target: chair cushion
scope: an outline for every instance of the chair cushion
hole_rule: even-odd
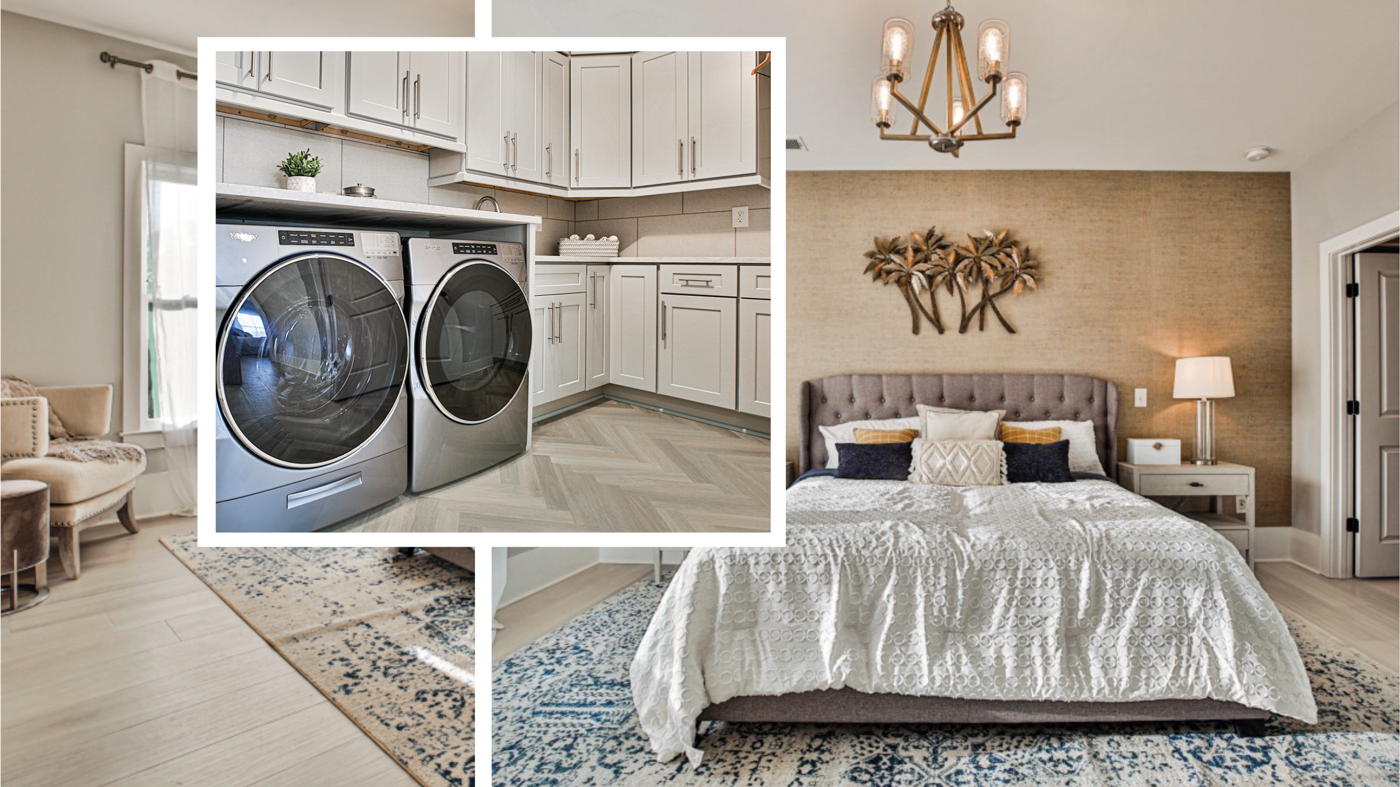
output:
[[[16,459],[5,462],[0,468],[0,478],[7,480],[24,479],[42,481],[50,485],[50,505],[64,505],[80,503],[130,483],[147,468],[144,454],[139,462],[75,462],[47,457]]]

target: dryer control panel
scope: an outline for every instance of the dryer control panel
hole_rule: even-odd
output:
[[[353,233],[347,232],[336,232],[305,230],[278,230],[279,245],[347,246],[355,246],[355,241]]]

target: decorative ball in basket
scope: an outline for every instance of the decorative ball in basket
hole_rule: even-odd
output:
[[[559,242],[559,255],[564,256],[576,256],[605,258],[618,256],[619,248],[619,240],[617,236],[606,236],[602,238],[596,238],[592,233],[581,239],[576,233],[568,238],[561,238]]]

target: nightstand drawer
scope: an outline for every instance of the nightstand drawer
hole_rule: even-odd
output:
[[[1249,494],[1249,476],[1244,474],[1225,474],[1202,473],[1198,474],[1146,474],[1139,479],[1140,494],[1147,496],[1215,495],[1234,495],[1241,496]]]

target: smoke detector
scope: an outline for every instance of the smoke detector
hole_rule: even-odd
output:
[[[1245,150],[1245,157],[1248,161],[1253,162],[1264,160],[1272,154],[1272,149],[1266,146],[1255,146]]]
[[[786,139],[786,149],[790,151],[793,150],[809,150],[808,145],[802,137],[799,136]]]

